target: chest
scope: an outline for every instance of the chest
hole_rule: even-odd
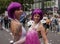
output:
[[[40,30],[39,26],[40,28],[39,24],[35,25],[34,23],[29,29],[30,30],[34,30],[38,32],[39,30],[40,32]]]
[[[35,29],[33,30],[37,31],[39,39],[40,38],[42,38],[41,33],[41,29],[39,27],[41,26],[37,25],[35,27],[35,25],[31,27],[30,30]]]

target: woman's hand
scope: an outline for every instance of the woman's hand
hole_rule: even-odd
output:
[[[19,40],[13,43],[16,44],[23,44],[25,42],[26,38],[27,37],[24,37]]]

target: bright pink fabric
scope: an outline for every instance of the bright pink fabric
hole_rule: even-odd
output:
[[[26,36],[26,39],[25,44],[40,44],[40,42],[37,31],[35,31],[34,29],[29,31],[28,32]]]

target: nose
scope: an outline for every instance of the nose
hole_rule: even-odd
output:
[[[37,16],[36,18],[38,18]]]

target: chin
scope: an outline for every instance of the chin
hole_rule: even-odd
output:
[[[35,21],[37,23],[40,21]]]

